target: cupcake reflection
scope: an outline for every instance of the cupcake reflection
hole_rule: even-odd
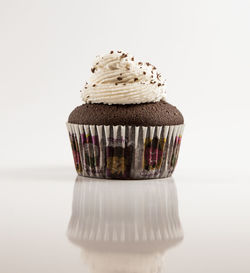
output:
[[[183,233],[178,213],[177,195],[174,180],[171,178],[162,180],[142,181],[102,181],[78,176],[75,183],[72,211],[72,215],[68,227],[68,237],[71,242],[81,247],[84,261],[89,268],[91,273],[120,272],[124,273],[133,272],[160,272],[163,268],[163,257],[166,251],[178,243],[183,239]]]

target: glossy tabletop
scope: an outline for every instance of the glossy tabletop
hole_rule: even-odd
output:
[[[1,217],[0,240],[0,271],[5,273],[76,272],[100,273],[113,272],[125,273],[132,272],[177,272],[209,272],[246,273],[250,272],[250,219],[249,215],[250,201],[249,197],[250,191],[248,178],[232,177],[221,174],[213,175],[179,173],[168,179],[128,181],[90,179],[76,176],[73,169],[68,167],[44,168],[34,169],[7,169],[0,172],[0,213]]]

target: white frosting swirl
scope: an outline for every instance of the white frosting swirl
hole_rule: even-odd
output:
[[[81,92],[82,99],[86,103],[122,104],[136,104],[150,102],[156,102],[161,100],[165,100],[165,91],[164,84],[161,80],[161,77],[154,66],[148,63],[136,62],[133,57],[125,53],[112,51],[108,54],[97,58],[91,70],[93,74],[89,81]]]

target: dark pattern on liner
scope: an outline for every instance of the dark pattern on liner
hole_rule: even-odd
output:
[[[69,133],[75,166],[76,170],[79,175],[101,178],[122,179],[145,179],[167,177],[171,176],[175,168],[177,162],[181,141],[181,135],[168,134],[166,138],[162,137],[159,138],[155,136],[152,138],[148,136],[135,147],[135,143],[130,139],[134,139],[134,132],[130,135],[126,134],[126,138],[119,136],[117,138],[111,137],[107,139],[103,137],[99,139],[98,135],[88,135],[84,132],[78,136],[74,133]],[[128,133],[128,128],[125,129]]]

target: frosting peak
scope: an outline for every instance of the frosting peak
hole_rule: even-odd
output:
[[[103,56],[98,56],[91,69],[92,75],[88,84],[87,82],[81,93],[82,98],[84,102],[89,103],[120,104],[134,104],[150,102],[156,102],[161,100],[165,100],[165,91],[164,84],[161,80],[161,75],[157,71],[156,67],[148,63],[136,62],[134,57],[126,53],[119,51],[116,52],[112,51],[110,53]]]

